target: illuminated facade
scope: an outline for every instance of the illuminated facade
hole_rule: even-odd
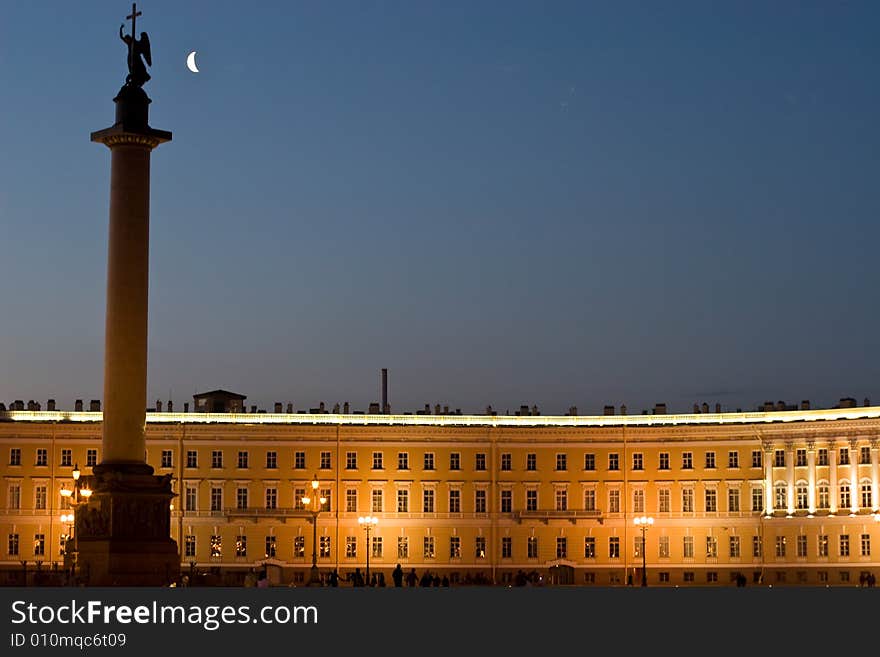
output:
[[[370,536],[370,572],[384,572],[389,585],[393,566],[448,575],[453,582],[482,581],[514,584],[518,571],[538,574],[548,583],[609,586],[640,583],[643,557],[649,586],[731,586],[740,573],[749,584],[858,586],[861,574],[880,572],[880,406],[822,410],[680,415],[544,416],[147,413],[147,460],[158,473],[172,476],[176,493],[171,532],[179,547],[182,568],[214,573],[221,582],[234,583],[255,565],[271,564],[283,583],[307,581],[313,550],[312,513],[301,504],[315,477],[326,503],[317,518],[317,563],[323,574],[336,567],[343,576],[366,563],[366,537],[357,517],[371,514],[379,519]],[[66,502],[59,490],[72,487],[71,471],[76,463],[86,476],[101,458],[101,412],[0,411],[0,455],[4,482],[0,491],[0,564],[11,581],[24,562],[60,563],[61,536],[70,529],[60,521]],[[642,547],[642,529],[632,521],[640,515],[653,518]]]

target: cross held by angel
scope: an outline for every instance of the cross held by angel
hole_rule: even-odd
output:
[[[124,34],[124,24],[120,25],[119,32],[119,37],[128,46],[128,56],[127,60],[129,73],[126,77],[126,85],[140,87],[151,78],[145,66],[152,66],[150,42],[146,32],[141,32],[139,39],[134,38],[136,17],[142,13],[135,10],[137,5],[133,5],[132,14],[126,18],[132,20],[132,35]]]

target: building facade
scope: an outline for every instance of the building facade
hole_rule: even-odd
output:
[[[857,586],[868,573],[880,573],[880,406],[837,409],[679,415],[546,416],[188,413],[150,412],[146,424],[147,462],[175,482],[171,532],[179,547],[182,572],[207,573],[217,583],[236,584],[254,567],[270,567],[278,584],[304,584],[314,557],[323,574],[335,568],[343,576],[367,565],[389,578],[394,567],[449,576],[453,583],[515,584],[523,572],[539,583],[596,586],[639,585],[644,570],[648,586],[730,586],[738,580],[753,584]],[[86,476],[101,459],[101,412],[7,411],[0,413],[0,541],[0,582],[16,583],[21,570],[62,568],[64,540],[72,531],[67,513],[74,465]],[[310,494],[313,478],[325,502],[315,524],[302,498]],[[368,515],[379,518],[368,538],[357,518]],[[635,524],[644,515],[652,524]]]

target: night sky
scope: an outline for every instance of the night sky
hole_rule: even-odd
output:
[[[348,401],[360,411],[379,398],[380,368],[388,368],[393,411],[414,411],[437,403],[471,413],[537,404],[543,414],[602,412],[603,405],[626,403],[632,414],[664,401],[671,411],[689,412],[694,402],[750,411],[767,399],[829,407],[848,396],[880,403],[880,312],[877,305],[880,166],[880,2],[578,2],[455,1],[163,2],[138,2],[153,49],[150,124],[175,135],[152,159],[149,398],[185,402],[195,393],[225,387],[268,411],[276,400],[300,409]],[[103,396],[103,353],[110,152],[88,136],[114,122],[113,98],[126,77],[125,47],[116,34],[132,3],[3,0],[0,14],[0,401],[56,398],[60,408]],[[200,74],[189,73],[184,59],[194,49]]]

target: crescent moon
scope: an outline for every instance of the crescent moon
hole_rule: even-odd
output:
[[[199,71],[196,65],[195,59],[196,51],[191,51],[187,57],[186,62],[187,67],[190,71],[194,73],[198,73]]]

